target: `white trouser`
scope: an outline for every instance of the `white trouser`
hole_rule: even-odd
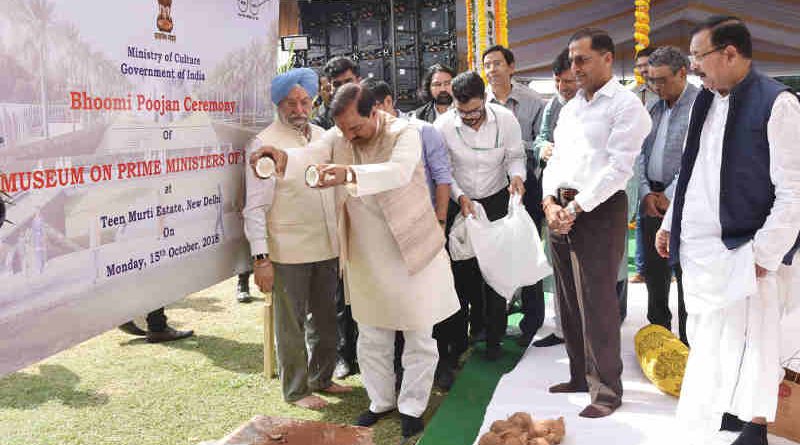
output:
[[[688,432],[698,439],[707,434],[712,434],[719,428],[722,412],[728,412],[738,416],[745,421],[749,421],[754,417],[765,417],[769,421],[774,421],[778,398],[778,387],[783,375],[780,363],[780,301],[776,272],[758,280],[758,294],[733,303],[721,309],[687,315],[687,335],[691,346],[677,411],[678,419],[687,425]]]
[[[403,331],[405,341],[404,350],[402,355],[403,377],[399,395],[395,395],[394,348],[396,331],[359,324],[359,334],[357,344],[357,355],[363,382],[370,400],[370,410],[378,414],[397,407],[400,412],[409,416],[420,417],[427,407],[438,357],[436,342],[432,336],[432,327],[425,330]]]

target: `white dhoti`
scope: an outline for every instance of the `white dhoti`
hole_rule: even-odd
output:
[[[763,417],[770,421],[774,421],[778,398],[778,387],[783,375],[780,359],[780,326],[781,304],[778,287],[780,271],[758,280],[758,293],[718,310],[689,314],[687,321],[687,333],[691,347],[677,411],[678,419],[688,427],[689,432],[699,443],[719,429],[722,415],[726,411],[748,421],[755,417]]]
[[[427,406],[431,388],[433,384],[435,368],[438,360],[438,353],[436,342],[432,336],[432,328],[425,330],[403,331],[405,342],[402,358],[403,378],[399,395],[395,391],[395,373],[393,364],[395,340],[395,330],[359,325],[359,334],[357,344],[357,355],[361,370],[362,379],[370,400],[370,411],[380,413],[396,408],[403,414],[420,418]]]

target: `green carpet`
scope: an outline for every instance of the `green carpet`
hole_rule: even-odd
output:
[[[516,365],[524,350],[511,339],[507,337],[503,344],[504,356],[496,362],[489,362],[484,359],[485,345],[482,343],[472,348],[471,355],[458,375],[455,384],[426,427],[425,433],[417,445],[467,445],[473,442],[482,424],[486,407],[489,403],[499,379]],[[509,324],[517,326],[522,314],[509,315]]]

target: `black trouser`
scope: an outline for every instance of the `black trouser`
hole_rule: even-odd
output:
[[[356,355],[357,325],[353,318],[350,305],[345,304],[344,287],[343,282],[340,278],[338,285],[336,295],[336,308],[337,314],[336,318],[337,326],[337,352],[338,360],[342,360],[348,364],[353,371],[357,361]]]
[[[648,305],[647,318],[650,323],[660,325],[671,331],[672,314],[669,308],[669,294],[671,282],[672,271],[667,259],[661,257],[655,247],[656,234],[662,223],[662,218],[648,216],[643,213],[639,216],[642,224],[642,234],[645,252],[644,273],[648,295]],[[686,312],[680,270],[676,270],[676,279],[678,287],[679,329],[679,334],[681,341],[688,345],[686,333]]]
[[[543,281],[541,280],[533,285],[523,287],[521,293],[523,319],[520,322],[520,328],[524,336],[534,336],[538,330],[543,324],[545,316],[545,307],[543,285]],[[524,184],[526,192],[523,198],[523,204],[536,225],[537,231],[541,235],[541,225],[544,220],[544,213],[541,205],[542,197],[542,188],[540,180],[536,174],[536,168],[537,160],[529,155],[526,164],[526,179]]]
[[[237,289],[238,292],[242,292],[249,293],[249,278],[252,272],[253,271],[247,271],[242,273],[238,274]]]
[[[551,232],[550,236],[553,265],[565,344],[570,363],[570,381],[574,384],[589,386],[592,402],[614,408],[620,405],[623,391],[621,377],[623,365],[621,358],[619,301],[616,286],[620,263],[624,253],[627,228],[627,200],[624,192],[620,191],[590,211],[579,214],[570,232],[566,236]],[[561,205],[567,205],[562,199]]]
[[[506,329],[507,318],[506,313],[506,299],[500,295],[485,282],[481,273],[476,258],[463,261],[454,261],[452,265],[456,289],[462,308],[468,308],[466,312],[470,325],[470,333],[474,335],[486,329],[487,348],[498,348]],[[490,197],[474,200],[482,205],[489,220],[493,221],[504,217],[507,213],[509,194],[505,187]],[[451,207],[455,207],[455,211],[460,211],[460,206],[451,202]]]
[[[166,330],[167,326],[167,318],[164,311],[164,306],[149,313],[148,314],[146,319],[148,331],[153,332],[162,332]]]

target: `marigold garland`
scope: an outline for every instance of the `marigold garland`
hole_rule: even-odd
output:
[[[478,18],[477,23],[478,21],[478,45],[477,52],[478,58],[482,55],[486,48],[486,43],[488,38],[487,33],[487,13],[485,0],[478,0],[478,6],[477,10]],[[479,66],[482,77],[485,77],[482,60],[478,60],[476,65]]]
[[[484,51],[491,45],[497,44],[508,47],[508,17],[507,0],[465,0],[467,27],[467,61],[469,69],[479,71],[485,79],[481,57]]]
[[[650,17],[649,13],[650,7],[650,0],[635,0],[635,9],[634,38],[637,43],[635,46],[636,55],[649,46],[650,42],[649,35],[650,29]],[[645,83],[644,77],[639,73],[638,69],[634,68],[634,72],[637,83],[640,85]]]
[[[508,21],[507,0],[496,0],[495,4],[496,12],[495,16],[496,18],[496,31],[498,44],[508,47]]]
[[[474,44],[475,44],[473,12],[473,0],[465,0],[466,6],[467,35],[467,58],[468,68],[471,70],[475,68],[474,61],[474,50],[475,52]]]

